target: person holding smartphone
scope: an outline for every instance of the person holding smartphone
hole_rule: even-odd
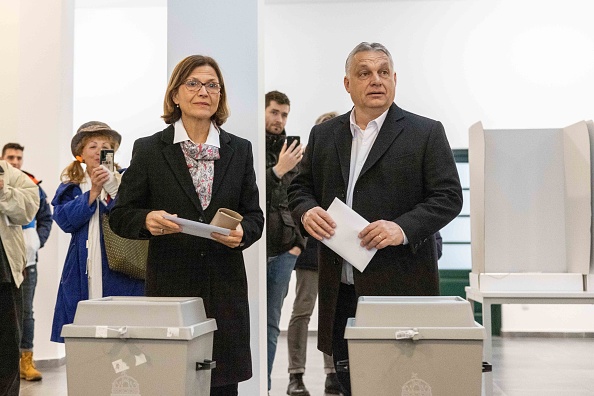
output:
[[[121,135],[103,122],[92,121],[81,125],[71,140],[71,151],[75,159],[62,173],[60,184],[51,203],[54,208],[53,219],[63,231],[72,235],[62,274],[55,307],[51,340],[57,342],[65,342],[60,335],[63,325],[72,323],[78,302],[82,300],[113,296],[144,296],[144,281],[136,279],[109,269],[102,234],[101,215],[110,211],[114,204],[120,184],[120,173],[116,170],[109,170],[106,166],[101,164],[102,151],[105,158],[117,151],[121,141]]]
[[[297,258],[305,247],[305,240],[300,234],[298,225],[292,220],[288,206],[287,189],[292,180],[298,172],[298,166],[303,156],[303,149],[298,137],[286,136],[285,127],[290,109],[290,100],[285,94],[278,91],[271,91],[266,94],[265,101],[266,149],[266,205],[267,265],[267,336],[268,358],[268,389],[271,389],[271,373],[276,351],[277,342],[280,331],[279,324],[283,302],[288,292],[288,287]]]

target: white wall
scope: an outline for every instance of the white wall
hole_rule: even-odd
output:
[[[71,129],[72,107],[73,0],[51,0],[40,2],[33,0],[23,0],[16,2],[8,0],[0,0],[0,57],[2,61],[0,107],[0,118],[2,122],[0,146],[10,141],[25,145],[24,168],[43,181],[42,186],[51,198],[59,182],[58,176],[67,159],[68,147],[64,143]],[[38,279],[35,306],[36,327],[35,332],[35,358],[47,360],[59,359],[64,356],[63,346],[49,342],[51,324],[59,279],[67,242],[63,235],[54,230],[43,249],[39,252]]]
[[[166,125],[160,117],[163,112],[163,95],[168,81],[166,52],[167,44],[167,0],[152,0],[141,2],[126,0],[117,4],[96,0],[78,0],[75,16],[74,99],[73,133],[81,124],[93,120],[106,122],[122,135],[122,143],[115,159],[123,168],[129,165],[133,143],[139,137],[150,135],[163,129]]]
[[[342,85],[346,55],[360,41],[377,41],[385,44],[393,56],[398,77],[396,101],[402,108],[443,121],[452,148],[468,148],[468,126],[481,119],[486,128],[506,128],[563,127],[593,115],[591,91],[594,86],[594,37],[591,32],[594,3],[578,0],[520,1],[401,0],[403,1],[295,2],[268,4],[266,8],[266,90],[278,89],[286,93],[293,103],[286,131],[306,137],[318,114],[332,110],[344,112],[350,109],[351,103]]]

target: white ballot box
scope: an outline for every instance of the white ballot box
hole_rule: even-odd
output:
[[[213,332],[217,329],[215,319],[207,319],[201,298],[107,297],[79,302],[73,324],[63,326],[61,335],[65,338],[67,369],[67,384],[69,396],[163,396],[210,395],[211,369],[216,369],[212,357]]]
[[[591,122],[582,121],[564,128],[549,129],[484,129],[480,122],[471,126],[469,134],[470,210],[472,258],[471,287],[483,291],[540,291],[563,292],[588,290],[587,279],[591,271],[592,221],[592,198],[591,189],[592,177],[591,154],[594,131]]]
[[[350,378],[353,396],[402,396],[424,395],[443,396],[481,395],[483,340],[485,336],[485,328],[475,322],[469,302],[459,297],[359,297],[355,318],[349,318],[344,336],[348,341]]]

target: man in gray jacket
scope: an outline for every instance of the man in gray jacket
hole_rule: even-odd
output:
[[[39,195],[38,188],[25,173],[13,167],[6,161],[0,159],[0,346],[0,395],[15,396],[19,394],[20,378],[19,368],[20,350],[20,331],[22,316],[22,295],[20,287],[23,281],[23,272],[26,261],[25,247],[22,226],[30,223],[37,213],[39,206]]]

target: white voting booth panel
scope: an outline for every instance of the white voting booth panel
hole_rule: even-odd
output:
[[[355,319],[350,317],[345,330],[345,337],[348,341],[350,378],[353,396],[426,395],[459,396],[461,395],[481,395],[483,341],[485,334],[484,327],[475,322],[469,302],[459,297],[359,297]]]
[[[206,319],[202,298],[148,297],[107,297],[102,299],[79,301],[73,324],[63,326],[61,335],[65,338],[67,363],[67,383],[69,396],[102,396],[109,395],[116,396],[131,395],[154,396],[171,395],[182,396],[210,394],[211,369],[213,333],[216,329],[215,319]]]
[[[592,223],[591,231],[594,226],[594,194],[592,193],[594,190],[594,123],[591,119],[586,121],[590,142],[590,156],[592,164],[591,168],[590,179],[591,203],[591,225]],[[594,291],[594,233],[592,233],[590,241],[590,270],[588,275],[586,279],[586,291]]]
[[[472,245],[472,271],[470,277],[470,286],[483,291],[555,291],[562,292],[587,290],[591,264],[592,184],[591,146],[594,141],[594,129],[591,122],[582,121],[565,128],[551,129],[486,130],[480,122],[470,126],[469,143],[471,235]]]

